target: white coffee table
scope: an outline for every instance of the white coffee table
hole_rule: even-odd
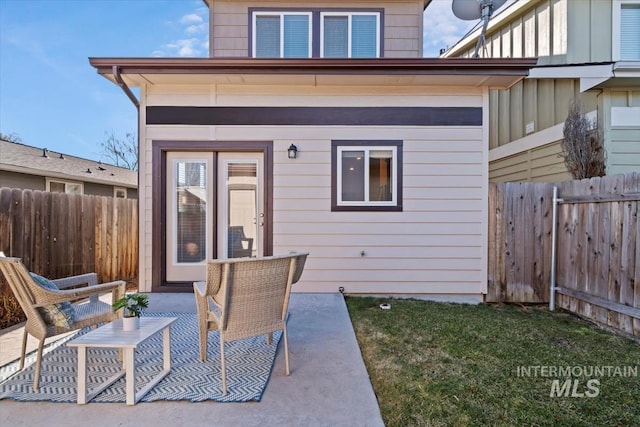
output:
[[[123,331],[122,319],[116,320],[90,332],[67,343],[68,347],[78,347],[78,404],[84,404],[88,402],[120,378],[126,375],[126,405],[133,405],[137,402],[170,372],[171,366],[170,341],[170,325],[178,318],[172,317],[141,317],[140,322],[140,328],[133,331]],[[139,344],[145,341],[159,331],[163,331],[163,370],[140,390],[136,393],[135,380],[135,350]],[[87,348],[117,348],[123,350],[123,369],[92,390],[87,390]]]

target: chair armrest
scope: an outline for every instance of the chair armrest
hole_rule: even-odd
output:
[[[52,304],[70,301],[89,297],[95,295],[111,292],[113,293],[113,301],[123,296],[126,290],[126,282],[120,280],[117,281],[75,289],[54,291],[48,290],[44,290],[48,295],[45,302],[34,305],[38,307]]]
[[[194,292],[196,295],[196,297],[206,298],[207,284],[203,281],[193,282]]]
[[[53,284],[54,282],[58,288],[62,290],[73,286],[84,285],[90,286],[94,286],[98,284],[98,278],[96,273],[87,273],[84,274],[52,280]]]
[[[209,309],[206,292],[207,290],[207,286],[206,282],[201,281],[193,283],[197,314],[200,332],[206,331],[207,320],[208,316],[208,309]]]

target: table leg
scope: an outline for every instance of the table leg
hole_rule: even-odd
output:
[[[78,356],[78,361],[77,384],[78,391],[77,404],[87,404],[87,348],[84,346],[80,346],[77,348]]]
[[[133,405],[136,403],[135,382],[135,363],[134,356],[135,348],[124,348],[124,366],[126,373],[126,405]]]
[[[163,371],[170,371],[171,365],[171,359],[170,336],[170,326],[167,326],[163,331]]]

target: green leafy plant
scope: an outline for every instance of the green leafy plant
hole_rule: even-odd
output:
[[[124,317],[140,317],[144,309],[148,308],[148,296],[144,294],[133,293],[131,294],[127,294],[122,297],[113,303],[112,306],[114,310],[124,309]]]

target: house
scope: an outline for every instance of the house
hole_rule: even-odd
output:
[[[255,1],[206,0],[209,11],[210,56],[206,58],[89,58],[99,74],[119,85],[139,109],[140,161],[140,289],[146,292],[191,291],[193,281],[205,278],[205,260],[247,254],[258,256],[299,250],[311,253],[296,291],[397,295],[479,302],[486,291],[488,160],[488,89],[508,87],[525,77],[535,59],[450,59],[422,58],[422,14],[428,0],[377,0],[345,2]],[[139,88],[139,100],[134,96],[131,87]]]
[[[125,168],[104,164],[94,161],[23,144],[0,139],[0,187],[4,187],[45,191],[127,198],[137,198],[137,172]]]
[[[582,102],[589,118],[596,121],[603,138],[606,155],[606,174],[611,175],[640,170],[640,0],[526,0],[508,4],[498,10],[489,23],[486,35],[486,48],[478,52],[480,57],[507,58],[538,57],[538,63],[527,78],[504,90],[491,90],[489,102],[490,130],[490,179],[496,181],[557,181],[571,178],[560,156],[563,124],[567,116],[570,101],[575,98]],[[480,33],[479,29],[461,40],[441,56],[448,58],[472,56]]]

